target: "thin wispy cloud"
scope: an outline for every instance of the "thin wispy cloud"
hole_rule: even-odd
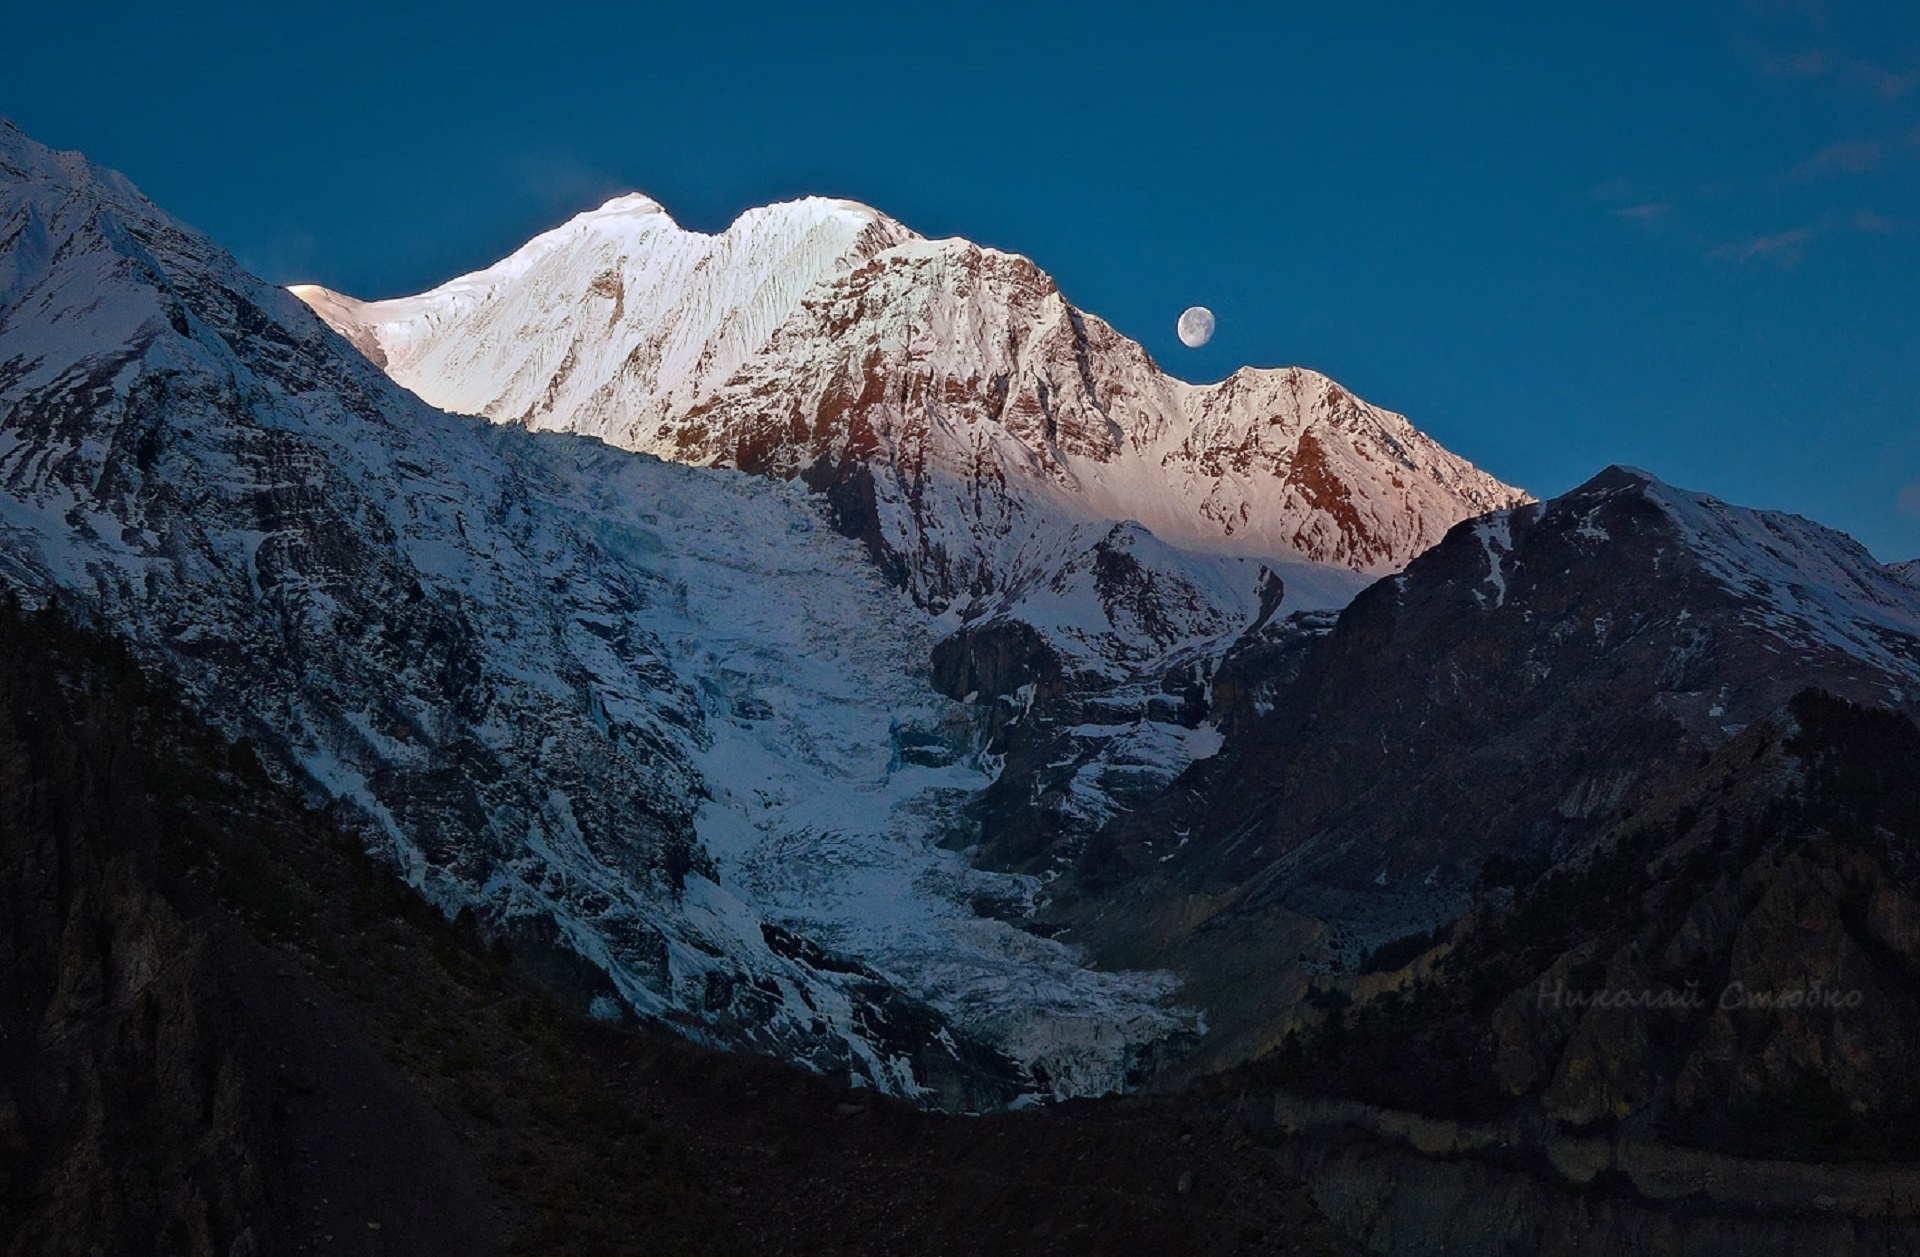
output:
[[[1788,80],[1819,78],[1832,75],[1836,81],[1862,89],[1888,103],[1900,100],[1920,87],[1920,67],[1896,70],[1869,58],[1848,58],[1820,48],[1781,48],[1742,42],[1736,44],[1736,52],[1762,77]]]
[[[1814,49],[1798,50],[1770,50],[1750,47],[1746,51],[1748,58],[1761,75],[1772,78],[1809,78],[1824,75],[1830,67],[1830,57],[1823,51]]]
[[[1889,218],[1873,210],[1861,210],[1853,216],[1850,225],[1858,233],[1876,235],[1889,235],[1912,230],[1913,224],[1906,220]]]
[[[1920,65],[1892,66],[1856,50],[1833,47],[1829,39],[1795,22],[1766,21],[1761,24],[1773,27],[1771,37],[1757,37],[1751,33],[1735,34],[1730,41],[1735,56],[1762,77],[1787,80],[1826,78],[1865,91],[1890,104],[1920,89]],[[1786,6],[1775,7],[1770,14],[1766,8],[1748,5],[1755,16],[1778,18]],[[1824,19],[1807,12],[1795,15],[1809,20],[1814,28],[1824,27]],[[1819,44],[1807,42],[1817,36]]]
[[[1796,18],[1817,26],[1826,24],[1829,13],[1825,0],[1746,0],[1746,8],[1755,15],[1768,18],[1780,16]]]
[[[1900,490],[1896,498],[1896,508],[1903,513],[1920,516],[1920,483],[1914,483],[1906,486]]]
[[[1643,203],[1619,207],[1614,210],[1615,216],[1624,220],[1642,223],[1649,223],[1665,217],[1673,208],[1670,202],[1661,201]]]
[[[1708,251],[1707,257],[1744,264],[1766,264],[1789,268],[1797,265],[1804,255],[1804,248],[1815,234],[1810,228],[1796,228],[1790,230],[1728,242]]]
[[[508,182],[523,189],[548,213],[573,213],[593,207],[622,192],[630,190],[611,174],[568,153],[522,151],[505,154],[501,159],[502,172]]]
[[[1810,181],[1842,175],[1863,173],[1879,165],[1885,152],[1885,146],[1878,139],[1859,139],[1837,142],[1826,146],[1794,167],[1789,173],[1791,178],[1801,181]]]
[[[1891,103],[1904,97],[1920,86],[1920,68],[1897,72],[1870,60],[1855,61],[1848,69],[1847,78],[1865,87],[1883,100]]]
[[[1602,182],[1589,189],[1588,196],[1594,201],[1607,205],[1612,216],[1624,221],[1650,225],[1666,216],[1674,209],[1671,201],[1650,199],[1644,188],[1627,179],[1621,178]]]
[[[1806,260],[1815,239],[1844,239],[1879,238],[1920,230],[1920,215],[1891,214],[1861,206],[1856,193],[1842,190],[1853,179],[1876,189],[1875,199],[1886,203],[1920,158],[1920,127],[1910,119],[1896,123],[1920,94],[1920,64],[1908,60],[1908,50],[1865,43],[1852,32],[1828,24],[1831,15],[1821,0],[1741,0],[1748,19],[1729,32],[1731,55],[1752,74],[1781,82],[1769,92],[1804,115],[1816,107],[1858,129],[1781,166],[1726,170],[1716,181],[1693,188],[1653,188],[1619,179],[1598,185],[1589,194],[1619,220],[1661,230],[1649,234],[1669,235],[1682,210],[1690,229],[1680,234],[1707,258],[1739,267],[1793,269]],[[1766,233],[1736,234],[1740,220],[1726,217],[1744,204],[1747,214],[1790,215],[1802,225]],[[1762,212],[1760,198],[1772,204]]]

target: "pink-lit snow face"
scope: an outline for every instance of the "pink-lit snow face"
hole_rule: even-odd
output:
[[[1180,315],[1177,324],[1177,334],[1182,343],[1190,348],[1198,348],[1207,344],[1213,336],[1216,323],[1214,314],[1205,306],[1191,306]]]
[[[730,467],[746,448],[769,475],[790,476],[869,428],[880,444],[862,460],[903,469],[877,507],[886,545],[912,558],[912,587],[933,606],[964,593],[983,569],[1005,590],[1013,565],[1052,551],[1041,521],[1136,521],[1169,545],[1266,561],[1286,557],[1376,574],[1399,569],[1459,521],[1527,499],[1433,443],[1402,417],[1373,408],[1324,377],[1296,370],[1243,368],[1215,384],[1194,385],[1162,371],[1142,347],[1069,303],[1032,261],[956,239],[929,241],[867,206],[815,198],[749,211],[717,236],[682,230],[653,201],[633,196],[575,218],[493,266],[420,295],[368,303],[308,288],[296,292],[398,382],[438,407],[537,430],[559,429],[674,461]],[[770,406],[806,417],[797,428],[764,425]]]

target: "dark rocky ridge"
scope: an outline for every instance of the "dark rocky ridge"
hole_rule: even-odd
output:
[[[1368,587],[1324,633],[1305,623],[1291,636],[1256,635],[1229,657],[1214,688],[1214,719],[1232,734],[1224,749],[1087,841],[1074,874],[1055,885],[1050,920],[1116,964],[1176,966],[1216,1027],[1190,1069],[1215,1067],[1270,1050],[1302,1014],[1312,970],[1354,966],[1366,951],[1411,933],[1449,924],[1468,909],[1476,880],[1489,860],[1546,866],[1575,857],[1737,733],[1809,686],[1869,704],[1920,703],[1920,599],[1851,540],[1794,517],[1742,512],[1616,467],[1557,500],[1462,524],[1404,572]],[[1188,838],[1168,859],[1168,835]]]
[[[1547,871],[1500,861],[1490,866],[1471,915],[1394,973],[1326,975],[1316,980],[1320,1022],[1237,1076],[1279,1086],[1280,1159],[1350,1233],[1381,1253],[1469,1251],[1493,1254],[1682,1252],[1696,1254],[1920,1252],[1920,1144],[1912,1131],[1920,1090],[1920,731],[1909,718],[1808,691],[1676,779],[1584,856]]]
[[[1920,1154],[1920,755],[1920,730],[1909,719],[1809,691],[1679,779],[1587,855],[1543,873],[1510,864],[1490,868],[1476,909],[1431,957],[1383,994],[1327,1021],[1274,1058],[1270,1070],[1286,1083],[1450,1118],[1495,1119],[1523,1111],[1587,1133],[1640,1121],[1669,1141],[1740,1155],[1875,1161]],[[1609,1008],[1585,1002],[1598,992],[1651,992],[1651,999]],[[1771,996],[1795,1001],[1784,1009],[1764,1005]]]
[[[11,603],[0,608],[0,898],[6,905],[0,960],[0,1246],[11,1254],[98,1253],[262,1254],[293,1251],[295,1239],[322,1229],[367,1237],[371,1221],[387,1251],[451,1255],[499,1251],[481,1163],[308,972],[343,960],[327,946],[357,926],[358,911],[394,896],[375,892],[392,874],[365,868],[357,839],[339,833],[268,780],[251,751],[208,733],[182,714],[173,695],[150,684],[116,643],[75,631],[53,613],[22,617]],[[335,886],[350,868],[361,903],[347,895],[342,917],[318,934],[300,929],[321,887]],[[317,950],[303,961],[267,942],[292,937]],[[364,982],[370,947],[354,967]]]
[[[1365,590],[1305,662],[1298,680],[1241,742],[1231,786],[1219,789],[1203,823],[1212,849],[1189,865],[1209,879],[1238,883],[1283,859],[1293,871],[1347,890],[1405,886],[1433,875],[1440,885],[1460,885],[1490,856],[1559,856],[1590,841],[1698,753],[1812,685],[1869,702],[1888,702],[1920,669],[1920,639],[1895,640],[1902,668],[1877,667],[1832,644],[1788,653],[1752,598],[1719,579],[1648,476],[1615,468],[1555,501],[1499,515],[1509,539],[1488,543],[1482,523],[1463,523],[1403,574]],[[1489,577],[1489,558],[1502,548],[1499,575]]]

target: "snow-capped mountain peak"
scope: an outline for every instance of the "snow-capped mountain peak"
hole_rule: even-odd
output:
[[[505,422],[577,432],[678,461],[800,478],[834,498],[841,523],[925,603],[966,613],[978,598],[1022,579],[1014,560],[1066,524],[1136,519],[1169,544],[1263,560],[1307,560],[1375,574],[1402,566],[1460,519],[1530,499],[1443,449],[1400,416],[1372,407],[1314,371],[1243,369],[1216,385],[1193,385],[1166,375],[1139,344],[1071,305],[1032,260],[958,240],[927,240],[864,205],[813,199],[746,212],[719,237],[682,232],[661,214],[596,211],[539,238],[501,263],[416,297],[364,304],[311,288],[298,293],[401,382],[438,406]]]
[[[292,289],[398,380],[440,408],[543,428],[568,427],[551,416],[584,410],[682,406],[726,377],[786,319],[814,284],[911,235],[901,224],[855,202],[815,197],[748,211],[721,233],[711,235],[681,228],[651,197],[628,193],[538,236],[493,265],[415,297],[363,302],[312,284]]]

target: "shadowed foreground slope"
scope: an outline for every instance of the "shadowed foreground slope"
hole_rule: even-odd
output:
[[[608,1027],[563,1014],[547,995],[577,963],[552,952],[488,950],[463,922],[449,924],[362,853],[359,842],[267,778],[251,753],[196,724],[112,642],[47,614],[0,610],[0,1252],[63,1253],[885,1253],[1349,1251],[1221,1105],[1187,1112],[1170,1101],[1104,1103],[979,1119],[926,1114],[765,1060],[705,1051],[664,1035]]]

